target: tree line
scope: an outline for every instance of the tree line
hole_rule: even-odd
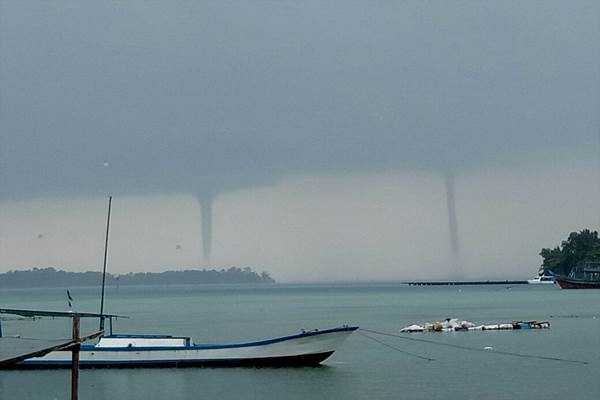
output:
[[[560,245],[553,248],[543,248],[539,254],[544,259],[540,268],[540,273],[567,276],[573,267],[583,262],[594,261],[600,261],[600,239],[597,231],[592,231],[588,229],[584,229],[579,232],[574,232],[570,233],[567,239],[562,241]]]
[[[208,284],[231,283],[271,283],[275,282],[268,272],[257,273],[249,268],[229,267],[231,268],[218,270],[214,269],[171,271],[157,273],[151,272],[143,272],[120,274],[106,273],[106,285],[159,285],[182,284]],[[70,272],[50,267],[40,268],[36,267],[29,270],[11,271],[4,273],[0,273],[0,288],[22,288],[55,287],[100,286],[102,281],[102,274],[98,272]]]

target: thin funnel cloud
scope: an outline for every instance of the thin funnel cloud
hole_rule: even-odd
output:
[[[211,262],[213,227],[213,208],[214,196],[210,193],[204,193],[197,196],[201,211],[201,223],[203,259],[205,265],[209,266]]]
[[[463,271],[461,263],[461,257],[458,221],[456,214],[455,187],[454,175],[448,171],[444,177],[448,218],[448,225],[452,259],[452,274],[459,278],[463,277]]]

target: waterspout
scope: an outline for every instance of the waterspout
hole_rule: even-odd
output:
[[[212,241],[213,229],[213,209],[214,195],[211,193],[204,193],[197,196],[201,211],[201,230],[203,254],[204,265],[209,267],[211,260]]]
[[[450,244],[452,255],[452,275],[456,278],[462,278],[463,274],[460,250],[457,215],[456,216],[455,193],[454,174],[448,171],[445,175],[445,180],[446,198],[448,217],[448,223],[450,239]]]

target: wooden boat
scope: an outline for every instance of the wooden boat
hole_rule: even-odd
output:
[[[561,277],[556,277],[556,281],[562,289],[600,289],[600,281],[593,281],[577,279],[573,279],[568,277]]]
[[[600,262],[584,262],[572,268],[572,269],[568,276],[557,276],[555,279],[562,289],[600,289]]]
[[[258,341],[227,344],[194,344],[190,337],[181,337],[161,335],[114,335],[112,329],[113,319],[120,316],[104,314],[104,301],[106,266],[112,197],[109,197],[108,212],[105,246],[100,315],[100,331],[104,331],[105,318],[109,318],[109,335],[101,337],[97,344],[81,344],[79,355],[79,367],[85,368],[182,367],[228,367],[251,366],[261,367],[272,366],[316,366],[333,354],[341,343],[359,327],[345,325],[341,327],[322,330],[303,331],[297,334]],[[55,351],[41,357],[27,359],[17,364],[14,368],[71,368],[72,351]]]
[[[141,367],[145,368],[160,367],[275,367],[316,366],[333,354],[341,343],[353,332],[359,328],[355,326],[343,326],[336,328],[321,330],[303,331],[297,334],[258,341],[227,344],[193,344],[190,337],[182,337],[159,335],[110,335],[102,337],[96,344],[82,344],[80,352],[80,368],[126,368]],[[69,368],[71,364],[71,351],[54,351],[42,357],[28,359],[16,365],[17,369],[52,368]]]

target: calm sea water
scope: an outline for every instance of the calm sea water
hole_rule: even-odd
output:
[[[559,398],[600,399],[600,290],[561,290],[555,286],[417,287],[372,284],[368,285],[315,285],[132,287],[110,288],[107,293],[106,311],[132,317],[117,321],[115,328],[120,333],[154,333],[190,335],[198,342],[224,342],[266,338],[298,332],[302,328],[324,328],[352,324],[381,331],[394,332],[409,324],[455,317],[483,323],[506,322],[522,319],[549,320],[553,326],[548,330],[421,334],[411,336],[482,349],[487,345],[499,350],[588,361],[588,365],[504,356],[491,351],[475,352],[384,337],[378,339],[398,348],[436,359],[426,361],[392,350],[356,333],[320,368],[243,369],[182,369],[82,370],[80,397],[87,400],[108,399],[385,399],[555,399]],[[0,371],[0,399],[68,399],[71,377],[68,371]],[[34,289],[0,291],[1,307],[34,308],[64,310],[67,304],[64,289]],[[5,335],[68,337],[71,333],[68,320],[4,320]],[[98,311],[99,289],[74,288],[75,308],[80,311]],[[84,324],[84,331],[92,331],[98,322]]]

